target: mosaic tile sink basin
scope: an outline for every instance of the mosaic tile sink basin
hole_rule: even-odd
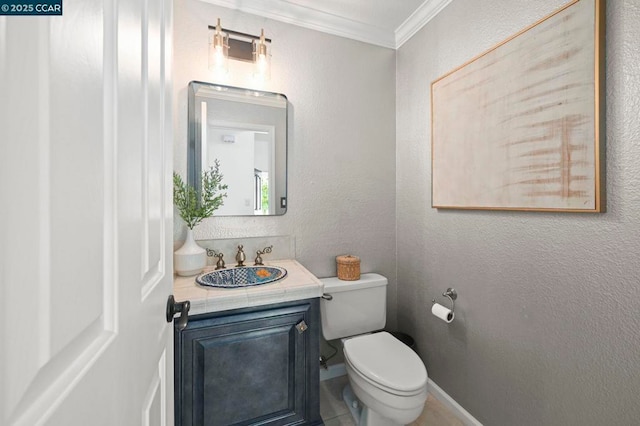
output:
[[[236,288],[268,284],[276,282],[286,277],[287,273],[286,269],[274,266],[247,266],[243,267],[233,268],[212,271],[201,275],[196,278],[196,282],[201,285],[206,286],[222,288]]]

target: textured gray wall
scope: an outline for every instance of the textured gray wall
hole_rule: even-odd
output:
[[[396,299],[395,222],[395,51],[270,20],[193,0],[175,0],[174,5],[174,168],[184,175],[186,171],[187,123],[187,85],[190,80],[212,81],[207,68],[207,26],[221,17],[223,27],[256,35],[264,27],[266,36],[272,39],[272,79],[263,89],[286,94],[292,109],[290,117],[288,212],[281,217],[219,217],[206,220],[194,230],[196,239],[237,238],[276,235],[293,235],[296,241],[296,258],[313,273],[320,277],[335,276],[335,256],[348,253],[360,255],[362,272],[377,272],[389,277],[389,327],[394,328]],[[246,87],[250,83],[243,75],[235,74],[226,84]],[[184,240],[184,227],[176,214],[175,240]]]
[[[640,2],[636,0],[610,0],[607,9],[607,214],[571,214],[459,211],[438,211],[430,207],[430,116],[429,93],[431,81],[556,9],[566,1],[455,0],[397,52],[397,156],[398,324],[415,336],[420,354],[425,361],[431,378],[479,420],[488,425],[638,425],[640,416],[640,122],[639,118],[640,62]],[[450,286],[457,288],[456,320],[449,326],[430,315],[430,300]]]

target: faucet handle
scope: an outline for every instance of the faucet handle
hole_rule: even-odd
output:
[[[225,268],[225,263],[223,259],[223,253],[220,253],[214,256],[218,258],[218,260],[216,263],[216,270],[223,269]]]
[[[261,256],[263,254],[267,254],[272,252],[273,245],[270,246],[265,248],[256,252],[256,257],[254,263],[256,265],[263,265],[263,260]]]
[[[216,270],[223,269],[225,268],[225,263],[223,259],[224,254],[222,252],[218,252],[214,249],[212,249],[206,248],[207,254],[207,256],[211,257],[215,257],[218,259],[216,263]]]

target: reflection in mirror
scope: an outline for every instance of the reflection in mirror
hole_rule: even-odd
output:
[[[282,215],[287,211],[287,97],[280,94],[192,81],[189,85],[189,131],[188,182],[199,190],[201,172],[213,165],[217,158],[220,162],[220,170],[224,176],[223,183],[228,185],[227,194],[223,205],[215,212],[214,216]]]

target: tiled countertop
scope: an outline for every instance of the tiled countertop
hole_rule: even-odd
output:
[[[268,304],[319,297],[323,294],[323,284],[303,266],[295,260],[276,260],[269,262],[265,262],[265,266],[278,266],[287,269],[287,275],[284,279],[274,283],[262,285],[232,289],[208,287],[197,284],[195,280],[196,276],[188,277],[175,276],[174,281],[174,296],[177,302],[189,300],[191,304],[189,314],[193,315]],[[212,265],[203,272],[208,272],[214,268]]]

